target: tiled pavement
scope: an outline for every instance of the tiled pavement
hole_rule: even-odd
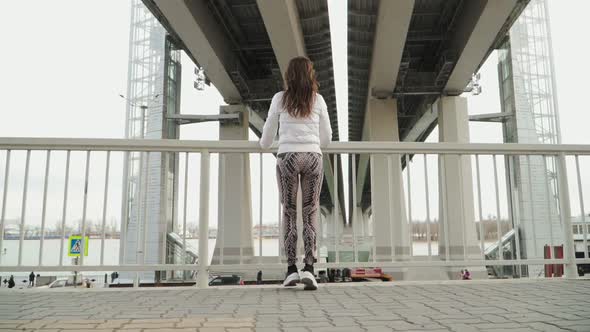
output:
[[[189,288],[38,290],[0,290],[0,331],[142,331],[225,331],[229,332],[266,331],[406,331],[414,330],[441,331],[590,331],[590,280],[497,280],[493,281],[408,282],[323,285],[314,292],[270,286],[221,287],[204,290]]]

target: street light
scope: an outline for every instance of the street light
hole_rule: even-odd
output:
[[[138,264],[141,256],[145,261],[145,244],[147,221],[145,207],[142,217],[141,208],[141,204],[147,205],[147,193],[149,184],[146,182],[144,186],[144,177],[147,177],[149,158],[149,154],[146,162],[145,152],[139,152],[139,171],[135,176],[136,186],[135,193],[132,198],[127,196],[128,199],[135,204],[136,214],[135,212],[136,224],[136,260]],[[126,125],[126,138],[139,138],[144,139],[146,136],[146,111],[149,106],[145,104],[139,105],[122,94],[118,95],[127,102],[129,106],[141,108],[140,129],[140,137],[128,137],[135,135],[129,133],[129,124]],[[155,102],[159,97],[163,97],[163,94],[159,93],[152,96],[143,96],[141,100],[153,107],[162,108],[163,104]],[[124,170],[125,195],[129,195],[127,189],[127,185],[129,173],[129,152],[126,152]],[[122,219],[124,219],[126,224],[130,219],[127,211],[128,205],[125,196],[122,197],[125,208]],[[143,237],[140,231],[140,215],[143,220],[144,233]],[[139,275],[137,273],[133,284],[139,285]],[[124,256],[125,254],[125,241],[122,242]],[[141,198],[143,192],[144,199]],[[127,120],[136,120],[127,118]]]
[[[144,104],[143,105],[139,105],[137,104],[133,101],[122,94],[119,94],[119,98],[120,97],[126,101],[130,106],[134,107],[138,107],[142,110],[141,113],[141,137],[139,138],[145,138],[145,122],[147,118],[146,117],[146,111],[148,108],[148,106]],[[154,95],[150,98],[147,98],[148,103],[152,101],[154,101],[158,98],[162,96],[163,95],[159,93]],[[157,105],[151,105],[157,107],[164,106],[161,104]],[[149,97],[151,96],[146,96]],[[125,137],[128,138],[130,137]]]
[[[147,188],[141,188],[142,186],[144,176],[143,172],[144,166],[144,153],[139,152],[139,173],[136,177],[137,184],[135,193],[133,198],[136,208],[136,247],[135,249],[136,263],[139,263],[140,255],[144,255],[145,248],[140,248],[140,243],[143,243],[143,241],[140,242],[141,234],[139,225],[140,225],[141,198],[140,195],[141,192],[147,192]],[[138,105],[123,95],[119,94],[120,97],[128,102],[131,107],[140,107],[141,111],[140,134],[141,139],[145,139],[145,124],[147,105]],[[127,183],[128,169],[128,164],[129,156],[127,151],[125,159],[125,183]],[[136,274],[134,281],[134,285],[139,285],[139,274]],[[145,223],[147,222],[144,214],[144,228],[146,227]],[[158,94],[154,96],[154,100],[161,95]],[[147,194],[144,196],[147,201]],[[142,204],[147,204],[146,200]],[[128,218],[127,213],[124,218]],[[145,171],[147,174],[147,166]],[[126,245],[124,240],[124,245]]]
[[[472,85],[472,89],[471,91],[472,95],[476,96],[482,93],[482,87],[480,83],[481,76],[480,73],[476,73],[478,74],[472,74],[471,82],[470,82]]]
[[[205,85],[210,86],[211,82],[210,81],[206,75],[203,67],[197,67],[199,66],[195,67],[194,72],[196,77],[194,83],[194,88],[197,90],[202,91],[206,88],[204,88]]]
[[[120,97],[126,101],[129,105],[135,107],[139,107],[141,110],[141,115],[140,138],[145,138],[145,129],[146,111],[148,107],[147,105],[138,105],[136,104],[131,100],[122,94],[119,94],[119,98]],[[155,94],[153,98],[154,100],[158,98],[161,94]]]

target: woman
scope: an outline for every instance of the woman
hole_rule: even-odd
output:
[[[301,281],[305,285],[304,290],[317,290],[317,283],[315,279],[313,265],[316,260],[316,223],[319,200],[319,196],[323,178],[322,155],[321,148],[326,147],[331,140],[332,133],[326,104],[322,96],[317,93],[318,87],[312,62],[307,57],[297,57],[290,60],[285,77],[285,90],[275,94],[272,100],[260,142],[261,147],[266,149],[270,147],[279,128],[277,164],[277,174],[280,198],[283,208],[283,225],[284,247],[287,256],[288,270],[283,286],[294,286]],[[303,201],[302,212],[304,245],[305,249],[304,267],[299,274],[296,264],[297,233],[296,228],[296,212],[297,190],[300,183]]]

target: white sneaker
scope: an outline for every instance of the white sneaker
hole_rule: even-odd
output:
[[[316,290],[318,287],[318,285],[314,275],[311,272],[302,270],[300,273],[301,282],[305,285],[303,290]]]
[[[285,287],[289,287],[296,286],[296,284],[300,282],[300,278],[299,273],[295,272],[293,272],[286,277],[283,283],[284,288]]]

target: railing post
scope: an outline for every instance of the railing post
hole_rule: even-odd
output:
[[[395,211],[395,207],[392,198],[394,197],[394,193],[393,189],[394,185],[393,180],[393,160],[392,162],[393,156],[391,155],[387,155],[387,181],[389,205],[389,225],[390,247],[390,260],[393,262],[395,259],[396,254],[395,249],[396,247],[400,247],[403,245],[400,243],[395,241],[394,232],[395,234],[393,216],[394,216],[397,211],[399,215],[399,210]],[[397,157],[396,161],[400,161]],[[373,174],[370,175],[373,176]]]
[[[80,253],[78,257],[78,261],[80,266],[84,266],[84,254],[87,249],[85,241],[86,231],[87,206],[88,200],[89,173],[89,168],[91,151],[87,149],[86,153],[85,176],[84,185],[83,202],[82,219],[81,230]]]
[[[576,171],[578,186],[578,190],[579,204],[581,213],[580,214],[582,218],[582,226],[584,255],[583,258],[588,258],[588,238],[587,240],[588,234],[588,227],[586,223],[585,216],[584,199],[583,195],[582,182],[580,174],[579,159],[578,155],[575,156],[576,167]]]
[[[338,215],[339,203],[338,198],[339,200],[338,189],[338,162],[337,155],[335,152],[333,162],[333,186],[334,190],[333,201],[333,212],[334,222],[333,226],[334,246],[334,252],[335,262],[339,264],[339,251],[338,247],[339,245],[338,226],[339,220]]]
[[[478,198],[478,204],[479,230],[480,244],[480,248],[482,255],[485,253],[484,237],[483,222],[482,203],[481,185],[480,172],[479,159],[479,155],[475,155],[476,167],[477,190]]]
[[[196,285],[199,288],[208,288],[208,234],[209,212],[209,183],[210,155],[208,150],[203,150],[201,153],[200,188],[199,237],[199,250],[198,269]]]
[[[428,259],[432,259],[432,247],[431,243],[430,216],[430,205],[429,198],[428,173],[427,156],[428,155],[424,154],[424,179],[425,187],[426,221],[426,233],[428,249]]]
[[[0,215],[0,250],[4,251],[3,250],[4,246],[3,246],[5,218],[6,213],[6,206],[7,208],[6,202],[8,194],[7,193],[9,177],[10,161],[11,150],[7,150],[6,157],[4,177],[4,184],[2,194],[3,192],[2,201],[2,209]],[[0,252],[0,264],[2,263],[2,259],[5,253]]]
[[[409,256],[412,257],[413,255],[413,233],[412,212],[412,208],[411,187],[411,183],[410,162],[411,162],[410,158],[410,154],[406,154],[406,165],[407,187],[407,201],[408,199],[407,208],[407,213],[409,233]]]
[[[129,221],[128,200],[129,194],[129,159],[131,155],[127,150],[124,154],[123,176],[121,201],[120,238],[119,261],[121,265],[125,264],[126,256],[127,229]]]
[[[67,208],[68,195],[69,177],[70,171],[69,173],[70,163],[71,151],[67,149],[66,162],[65,172],[64,191],[62,211],[61,230],[62,232],[60,240],[59,266],[63,266],[64,248],[64,241],[66,233],[66,229],[65,228],[66,224]]]
[[[188,152],[185,152],[185,162],[184,183],[184,187],[183,210],[183,245],[182,260],[182,264],[186,264],[186,233],[187,211],[187,203],[188,181],[188,174],[189,160],[189,156]],[[183,281],[185,278],[184,276],[185,274],[183,270]]]
[[[564,272],[567,279],[574,279],[578,277],[577,268],[575,260],[573,233],[571,221],[571,213],[566,164],[566,158],[564,153],[560,153],[557,157],[557,169],[558,183],[559,199],[561,223],[563,228],[564,246],[564,259],[566,262]]]
[[[219,241],[219,264],[223,265],[224,261],[225,251],[224,252],[225,244],[225,206],[223,201],[219,201],[221,208],[218,207],[218,222],[216,238],[216,242]],[[225,197],[225,176],[220,173],[219,178],[218,197]],[[225,170],[226,164],[225,159],[226,155],[219,154],[219,170]]]
[[[356,184],[357,178],[356,171],[357,173],[356,160],[356,154],[350,154],[351,158],[352,188],[352,202],[353,202],[352,206],[351,223],[353,235],[353,245],[354,263],[358,262],[358,249],[357,234],[356,230],[358,229],[358,225],[362,225],[362,218],[358,218],[357,211],[357,198],[356,189],[357,191]]]
[[[101,246],[100,261],[100,265],[104,265],[104,257],[105,241],[106,233],[105,229],[106,223],[106,217],[108,201],[109,181],[110,161],[111,151],[107,151],[106,159],[105,174],[105,182],[103,200],[102,220],[101,231]]]
[[[260,169],[259,180],[260,189],[259,198],[259,231],[258,235],[259,245],[259,262],[262,263],[262,241],[263,207],[263,155],[261,152],[259,155],[260,160],[259,171]]]
[[[43,265],[43,254],[45,234],[46,217],[47,195],[48,181],[49,177],[49,173],[51,158],[51,150],[47,150],[46,155],[45,173],[44,178],[42,206],[41,221],[41,236],[39,249],[38,262],[39,266]]]
[[[502,239],[502,231],[500,205],[499,194],[498,175],[497,168],[496,155],[492,155],[493,160],[494,174],[494,181],[496,209],[496,214],[497,239],[498,253],[497,260],[504,261],[504,253]],[[500,267],[502,276],[504,272],[504,266]]]
[[[20,224],[20,229],[19,227],[20,233],[19,241],[18,258],[18,266],[22,266],[23,248],[24,241],[25,235],[25,227],[26,211],[28,192],[28,184],[30,165],[30,158],[31,150],[27,150],[24,179],[23,190],[22,202]]]

